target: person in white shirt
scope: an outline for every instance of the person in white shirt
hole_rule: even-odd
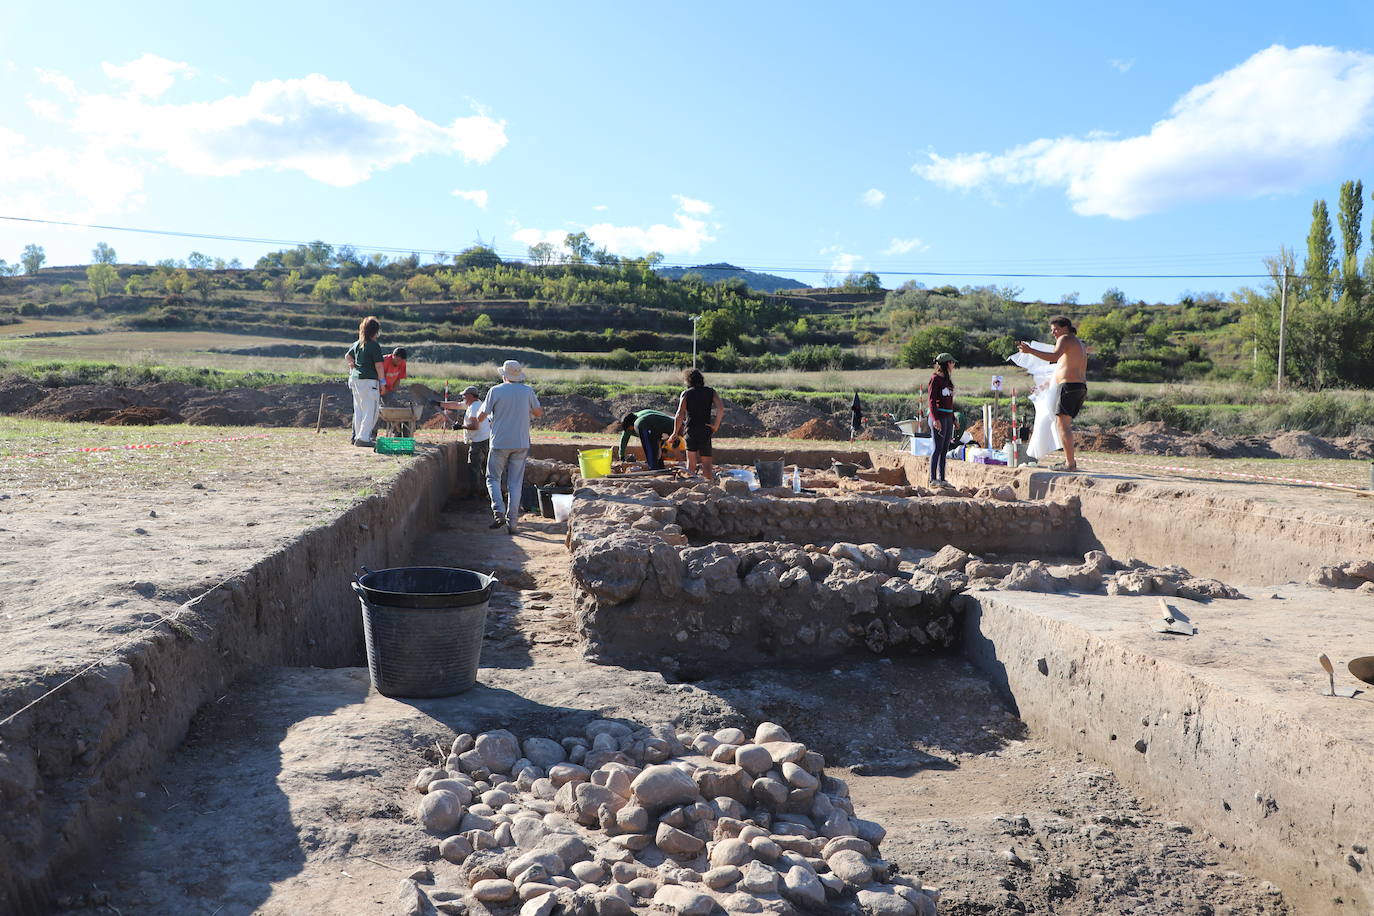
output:
[[[505,526],[510,534],[516,534],[522,491],[524,467],[530,447],[531,419],[542,417],[543,410],[532,387],[525,383],[525,373],[519,361],[507,360],[502,367],[502,382],[488,390],[482,414],[491,419],[490,449],[487,464],[487,484],[493,515],[492,530]],[[503,477],[505,481],[505,499],[502,493]]]
[[[485,406],[477,387],[469,386],[462,392],[461,396],[466,407],[462,423],[464,439],[468,446],[467,463],[469,478],[469,499],[478,499],[485,491],[484,485],[491,434],[491,425],[484,412]]]

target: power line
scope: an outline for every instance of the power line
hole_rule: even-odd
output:
[[[870,272],[892,276],[954,279],[967,278],[1003,279],[1090,279],[1113,280],[1148,279],[1190,280],[1247,280],[1273,278],[1270,273],[1111,273],[1077,272],[982,270],[967,268],[960,270],[912,270],[888,269],[874,266]],[[308,246],[322,240],[301,240],[82,223],[26,217],[0,215],[0,220],[94,230],[250,244]],[[1109,257],[1073,259],[1009,259],[1003,264],[1030,261],[1036,263],[1153,260],[1220,258],[1233,259],[1253,257],[1244,253],[1207,255],[1194,253],[1178,255],[1125,255],[1115,259]],[[380,253],[423,254],[435,256],[452,254],[446,249],[368,245],[345,243],[328,243],[334,250],[344,247]],[[792,266],[733,265],[737,270],[765,273],[776,271],[820,275],[850,272],[833,267],[798,265]],[[508,254],[494,248],[494,252],[505,261],[532,263],[528,256]],[[658,266],[670,268],[689,268],[703,265],[665,260]],[[1297,275],[1289,275],[1294,279],[1308,279]]]

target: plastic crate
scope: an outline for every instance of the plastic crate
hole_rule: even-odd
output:
[[[380,454],[414,455],[415,451],[415,439],[411,437],[377,437],[375,445],[375,451]]]

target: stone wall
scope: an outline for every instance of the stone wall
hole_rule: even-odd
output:
[[[952,645],[959,629],[950,601],[962,586],[920,566],[924,547],[938,548],[953,542],[979,549],[1025,548],[1027,541],[1049,552],[1070,538],[1076,521],[1073,505],[937,497],[906,499],[870,494],[817,498],[778,493],[729,493],[705,483],[660,494],[647,487],[608,485],[577,489],[569,532],[574,594],[586,653],[595,660],[650,667],[723,667],[772,660],[795,661],[833,657],[858,648],[874,652],[930,652]],[[692,538],[714,542],[692,547]]]

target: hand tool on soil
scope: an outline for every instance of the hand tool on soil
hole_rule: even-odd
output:
[[[325,401],[325,394],[321,391],[319,403],[316,432],[317,434],[321,433],[324,415]]]
[[[1159,602],[1162,618],[1152,621],[1151,626],[1154,631],[1165,634],[1189,636],[1195,635],[1199,630],[1184,613],[1161,598]]]
[[[1323,670],[1328,674],[1329,682],[1329,691],[1317,691],[1320,695],[1334,697],[1353,698],[1363,691],[1353,688],[1336,688],[1334,680],[1334,667],[1327,654],[1321,653],[1318,660]]]

